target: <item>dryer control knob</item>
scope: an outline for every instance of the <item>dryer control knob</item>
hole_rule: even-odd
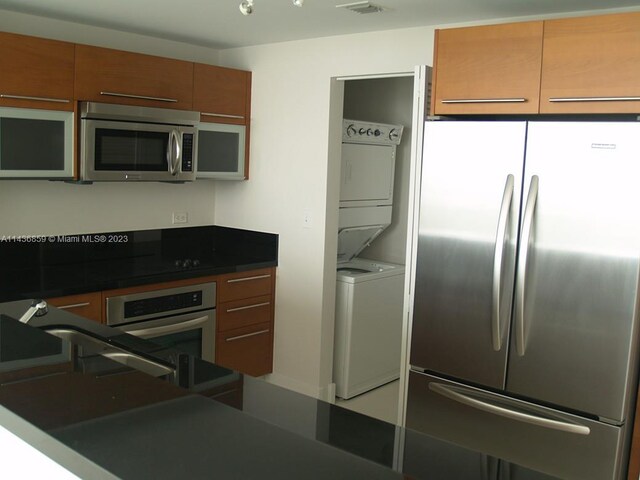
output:
[[[394,141],[398,139],[399,135],[396,129],[392,129],[389,133],[389,139]]]
[[[348,137],[351,137],[357,133],[357,132],[353,124],[352,124],[348,126],[346,132]]]

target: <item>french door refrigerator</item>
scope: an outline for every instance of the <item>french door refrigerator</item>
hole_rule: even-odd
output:
[[[572,122],[428,121],[425,130],[409,382],[406,426],[546,474],[567,479],[617,479],[625,474],[637,377],[638,282],[640,249],[640,124],[629,122]]]

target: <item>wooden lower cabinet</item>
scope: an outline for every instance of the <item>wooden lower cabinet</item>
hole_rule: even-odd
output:
[[[254,376],[259,376],[272,372],[273,354],[273,332],[275,285],[275,267],[257,270],[223,275],[217,280],[216,364]]]
[[[264,375],[272,371],[273,339],[273,332],[271,322],[218,333],[216,343],[216,364],[254,376]]]
[[[102,297],[101,292],[93,292],[89,293],[52,298],[46,300],[49,304],[58,308],[91,320],[101,323],[103,323],[102,308]]]

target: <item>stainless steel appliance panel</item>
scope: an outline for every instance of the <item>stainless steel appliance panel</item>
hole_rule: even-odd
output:
[[[624,437],[624,427],[614,426],[521,401],[424,374],[410,371],[406,426],[454,443],[466,448],[479,451],[545,474],[569,480],[604,480],[617,478],[624,463],[620,446]]]
[[[150,340],[164,338],[162,343],[180,349],[180,345],[179,340],[174,342],[171,337],[190,332],[200,331],[197,337],[197,346],[200,351],[202,359],[213,363],[215,360],[215,310],[211,309],[193,313],[178,315],[135,323],[116,327],[132,335]],[[198,356],[197,353],[185,350],[195,356]]]
[[[637,303],[640,248],[640,222],[636,219],[640,202],[640,125],[633,123],[539,123],[529,124],[523,206],[524,210],[519,254],[513,329],[507,380],[507,391],[544,402],[596,415],[617,423],[624,422],[636,372]]]
[[[504,388],[519,211],[526,130],[526,122],[428,122],[425,131],[413,328],[410,362],[412,366],[497,388]]]

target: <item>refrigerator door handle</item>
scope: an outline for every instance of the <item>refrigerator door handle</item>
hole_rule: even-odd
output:
[[[443,384],[432,382],[429,385],[429,389],[439,394],[464,405],[493,414],[502,416],[514,420],[560,431],[582,435],[590,435],[590,428],[587,426],[560,421],[506,408],[473,398],[458,392],[453,387]]]
[[[499,216],[495,243],[493,273],[492,288],[492,341],[494,351],[501,351],[501,334],[502,330],[500,310],[502,277],[501,279],[503,257],[507,231],[508,221],[510,216],[511,206],[514,190],[514,175],[508,174],[506,181]]]
[[[533,175],[531,179],[525,208],[523,218],[523,222],[520,242],[521,242],[518,259],[517,282],[515,296],[515,307],[516,347],[517,354],[524,357],[526,344],[524,318],[525,286],[528,254],[530,243],[530,238],[534,217],[538,194],[539,176]]]

